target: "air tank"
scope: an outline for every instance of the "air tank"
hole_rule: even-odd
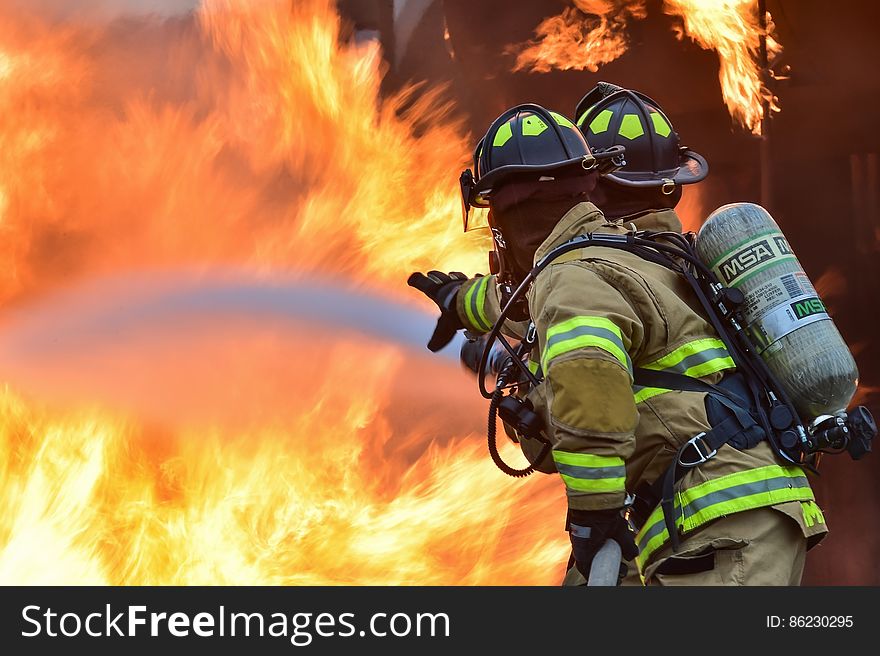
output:
[[[713,212],[699,231],[696,243],[697,253],[702,262],[710,267],[723,285],[739,289],[746,296],[742,309],[749,333],[759,352],[788,394],[803,421],[808,422],[822,415],[832,415],[845,410],[855,393],[858,381],[858,370],[851,353],[806,274],[776,222],[763,207],[750,203],[736,203],[723,206]]]

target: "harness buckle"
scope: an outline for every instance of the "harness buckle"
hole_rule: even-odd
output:
[[[693,437],[685,443],[679,452],[678,461],[679,465],[686,468],[692,468],[703,464],[714,457],[717,453],[717,449],[709,449],[702,439],[707,433],[701,432]],[[683,461],[684,451],[691,446],[696,453],[698,459],[687,462]]]

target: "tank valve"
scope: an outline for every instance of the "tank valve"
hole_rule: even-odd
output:
[[[815,426],[808,441],[808,446],[812,452],[827,449],[839,451],[847,450],[853,460],[858,460],[872,451],[872,443],[878,432],[875,420],[869,410],[863,406],[859,406],[843,416],[827,417]]]

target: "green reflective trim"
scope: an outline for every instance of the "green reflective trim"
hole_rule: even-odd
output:
[[[492,324],[489,320],[485,312],[486,297],[490,286],[488,283],[489,277],[485,275],[480,283],[480,287],[476,294],[476,314],[482,325],[487,331],[491,328]]]
[[[643,367],[647,369],[658,370],[669,369],[674,367],[686,359],[701,352],[713,349],[720,349],[726,351],[726,347],[723,341],[717,338],[706,338],[692,341],[680,346],[670,353]]]
[[[655,133],[664,137],[668,137],[671,132],[671,127],[661,114],[657,112],[651,112],[651,118]]]
[[[558,464],[595,468],[624,466],[624,460],[616,456],[600,456],[592,454],[552,450],[553,461]]]
[[[611,478],[589,479],[574,478],[561,473],[560,475],[568,490],[576,492],[601,493],[604,492],[625,492],[625,477]]]
[[[757,482],[779,477],[798,478],[804,478],[803,470],[799,467],[785,467],[778,465],[769,465],[727,475],[706,482],[681,492],[678,499],[686,505],[707,495],[733,486]]]
[[[465,295],[464,302],[464,306],[467,318],[473,328],[484,331],[488,331],[491,327],[488,323],[482,323],[479,317],[483,314],[479,311],[479,294],[482,293],[482,297],[485,301],[485,291],[478,288],[485,288],[489,276],[481,278],[469,288]]]
[[[704,338],[687,343],[655,361],[644,366],[645,369],[664,371],[675,373],[693,378],[701,378],[708,375],[735,368],[735,364],[722,340],[715,338]],[[656,396],[672,390],[634,386],[633,390],[635,402],[639,403]]]
[[[628,139],[633,140],[643,135],[644,131],[640,118],[635,114],[626,114],[623,118],[619,127],[618,134]]]
[[[726,357],[716,358],[689,368],[683,372],[684,375],[693,378],[699,378],[717,372],[735,368],[735,364],[731,357],[727,356]]]
[[[590,326],[598,328],[602,328],[614,334],[621,342],[622,348],[628,348],[627,340],[625,340],[619,327],[609,319],[604,317],[582,315],[576,316],[553,325],[547,329],[547,338],[548,343],[552,337],[564,333],[581,326]]]
[[[592,336],[598,339],[606,340],[616,347],[611,354],[620,359],[620,353],[625,357],[622,362],[629,372],[632,373],[632,365],[628,354],[625,349],[621,333],[618,327],[607,319],[600,317],[582,317],[571,319],[551,327],[548,331],[544,350],[545,354],[544,364],[549,362],[547,356],[551,358],[574,349],[576,338]],[[560,346],[564,342],[567,346]]]
[[[537,115],[532,115],[523,119],[522,124],[522,136],[536,136],[541,134],[549,128]]]
[[[537,375],[541,368],[538,362],[532,361],[530,358],[527,363],[527,368],[533,375]]]
[[[783,487],[776,490],[760,492],[715,505],[708,510],[697,514],[683,522],[679,516],[675,524],[684,532],[691,531],[708,522],[723,516],[754,509],[791,501],[811,501],[815,498],[809,487]],[[638,566],[641,571],[652,554],[665,544],[669,537],[662,514],[654,511],[645,526],[651,529],[643,537],[641,531],[637,539],[640,551],[637,559]],[[651,536],[645,543],[644,539],[649,532]]]
[[[803,486],[789,487],[785,479],[779,479],[779,487],[775,489],[761,489],[748,494],[713,504],[685,518],[681,528],[685,531],[690,531],[710,521],[720,517],[764,506],[790,501],[802,501],[806,498],[812,498],[812,491],[808,496],[803,492],[810,489]],[[744,488],[758,488],[759,484],[747,484]]]
[[[563,475],[571,478],[580,479],[591,480],[626,477],[625,466],[590,468],[556,463],[557,472]]]
[[[673,391],[668,389],[649,387],[634,386],[634,400],[636,404],[640,403],[656,396]]]
[[[566,117],[562,115],[552,111],[551,110],[550,114],[556,121],[560,126],[567,127],[575,129],[575,125]]]
[[[510,120],[499,128],[496,133],[493,140],[493,147],[500,147],[507,143],[512,137],[512,126]]]
[[[557,344],[546,352],[542,365],[546,371],[549,367],[550,361],[561,355],[578,349],[591,347],[603,350],[616,358],[621,364],[631,375],[632,371],[627,354],[621,350],[618,344],[608,339],[593,335],[581,335],[581,336],[566,340]]]
[[[788,501],[814,501],[813,493],[801,468],[770,465],[717,478],[680,492],[675,499],[676,526],[683,532],[689,532],[706,523],[722,516]],[[640,550],[637,561],[641,571],[652,554],[669,539],[661,507],[657,505],[635,538]]]
[[[614,113],[611,110],[606,109],[600,112],[589,124],[589,130],[594,134],[599,134],[605,132],[608,128],[611,119]]]
[[[621,331],[614,323],[604,317],[578,316],[567,320],[551,327],[547,332],[545,348],[542,358],[542,365],[545,371],[548,370],[550,361],[554,358],[580,348],[593,347],[601,349],[615,357],[627,370],[632,376],[632,365],[628,354],[625,349]]]

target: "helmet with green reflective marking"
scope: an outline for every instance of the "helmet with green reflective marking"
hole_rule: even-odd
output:
[[[695,183],[704,179],[708,172],[708,164],[701,155],[681,145],[679,137],[658,104],[644,94],[601,82],[580,101],[576,108],[577,124],[593,151],[621,145],[626,147],[626,164],[619,170],[607,175],[606,179],[624,186],[641,188],[660,187],[664,193],[672,193],[678,185]]]
[[[581,133],[572,121],[562,115],[535,104],[522,104],[507,110],[494,121],[474,152],[474,169],[464,171],[460,178],[465,226],[467,230],[469,207],[488,207],[492,191],[509,178],[544,178],[566,170],[582,169],[585,173],[595,169],[600,173],[620,166],[623,162],[624,147],[616,147],[607,152],[594,154]]]

